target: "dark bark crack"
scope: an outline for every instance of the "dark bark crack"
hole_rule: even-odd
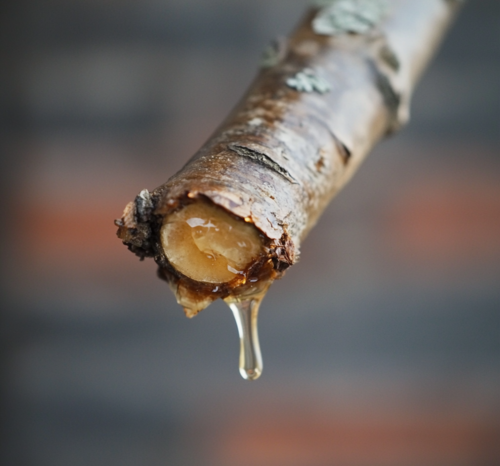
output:
[[[297,180],[284,168],[270,157],[266,154],[242,145],[238,144],[228,144],[228,149],[243,157],[247,157],[264,166],[271,169],[282,176],[286,179],[292,183],[297,184]]]
[[[389,118],[388,133],[392,133],[400,127],[399,114],[399,109],[401,102],[401,96],[394,88],[388,76],[382,72],[375,62],[369,58],[368,63],[371,69],[374,74],[376,86],[382,97],[385,106],[389,114]]]

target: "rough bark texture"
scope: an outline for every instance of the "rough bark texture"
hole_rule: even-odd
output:
[[[182,276],[171,267],[161,248],[159,232],[164,218],[187,203],[201,198],[223,208],[233,215],[254,224],[261,233],[269,255],[249,270],[246,278],[265,275],[271,280],[297,261],[301,242],[313,226],[328,203],[353,174],[369,151],[380,138],[400,128],[408,119],[409,100],[414,87],[454,15],[458,2],[441,0],[338,0],[311,9],[291,37],[276,42],[266,51],[260,72],[245,97],[210,139],[180,172],[150,194],[145,190],[127,207],[121,220],[117,220],[118,235],[129,248],[140,257],[154,257],[160,268],[159,274],[174,287],[181,285],[192,293],[206,296],[207,301],[245,291],[241,281],[214,288]]]

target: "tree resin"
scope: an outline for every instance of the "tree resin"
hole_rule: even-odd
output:
[[[240,301],[227,303],[232,311],[237,325],[240,341],[239,371],[242,377],[247,380],[255,380],[260,377],[263,369],[262,357],[260,347],[258,335],[258,314],[261,298],[251,298]]]
[[[145,189],[126,206],[121,219],[116,220],[119,238],[140,258],[151,257],[159,264],[158,275],[169,284],[188,317],[192,317],[218,298],[225,299],[235,315],[241,339],[240,371],[247,380],[257,379],[262,369],[257,333],[257,315],[260,299],[271,283],[297,262],[300,245],[334,195],[343,187],[378,140],[400,128],[408,119],[410,97],[417,81],[459,8],[460,1],[321,0],[314,10],[308,12],[289,38],[281,42],[267,54],[263,67],[244,98],[214,134],[177,174],[150,193]]]
[[[229,282],[242,276],[248,265],[262,253],[262,245],[256,228],[251,224],[235,218],[222,209],[205,202],[198,202],[190,204],[168,216],[164,221],[161,231],[161,240],[163,249],[169,261],[178,271],[192,279],[200,282],[220,284]]]
[[[177,300],[184,308],[187,316],[191,318],[213,301],[213,293],[233,282],[239,285],[237,294],[233,291],[225,300],[232,311],[237,325],[240,341],[239,371],[245,380],[255,380],[261,375],[263,366],[258,337],[257,320],[260,303],[272,280],[276,274],[270,273],[264,266],[260,276],[249,275],[249,265],[266,253],[258,231],[253,224],[234,217],[221,208],[198,199],[171,214],[164,219],[160,234],[162,247],[171,265],[183,275],[203,285],[192,290],[179,281],[174,286]],[[267,259],[268,265],[272,268],[271,259]]]

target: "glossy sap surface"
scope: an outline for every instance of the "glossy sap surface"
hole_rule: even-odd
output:
[[[223,283],[228,282],[242,274],[251,262],[260,254],[262,247],[258,233],[254,226],[231,216],[222,209],[204,202],[190,204],[168,216],[165,220],[161,230],[161,240],[164,251],[171,264],[180,272],[186,276],[198,281],[212,283]]]

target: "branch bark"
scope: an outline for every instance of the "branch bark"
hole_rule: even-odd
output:
[[[379,139],[397,130],[408,121],[410,98],[417,81],[436,49],[458,8],[458,1],[433,0],[330,0],[310,10],[289,38],[276,41],[265,53],[260,71],[244,98],[211,138],[177,175],[150,193],[146,189],[128,205],[121,219],[117,221],[119,238],[139,257],[154,257],[159,267],[159,275],[170,283],[189,315],[193,315],[215,299],[232,297],[237,299],[251,292],[250,279],[263,283],[262,290],[297,261],[301,243],[333,196],[344,186]],[[254,225],[260,234],[264,252],[244,271],[244,275],[217,287],[186,277],[172,266],[161,244],[161,228],[166,218],[192,202],[205,202],[218,206],[230,215]]]

